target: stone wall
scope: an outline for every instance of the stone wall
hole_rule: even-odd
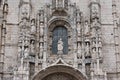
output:
[[[113,74],[115,74],[116,74],[116,59],[115,51],[114,36],[114,27],[113,23],[112,6],[112,0],[100,0],[101,10],[101,14],[100,12],[101,19],[100,17],[101,24],[102,38],[103,46],[102,50],[103,58],[103,62],[102,67],[103,65],[103,70],[105,71],[109,74],[108,76],[108,80],[114,80],[116,79],[116,75],[115,76]],[[14,69],[16,66],[18,62],[17,63],[18,57],[18,46],[19,32],[19,28],[20,16],[19,12],[20,12],[19,8],[20,0],[8,0],[8,2],[7,2],[9,6],[8,11],[7,19],[6,30],[5,49],[4,60],[4,72],[6,73],[5,76],[8,77],[7,73],[8,74],[10,75],[13,74]],[[90,10],[89,6],[90,0],[72,0],[69,2],[74,3],[76,3],[76,5],[80,10],[83,14],[84,19],[90,19]],[[52,4],[51,1],[53,0],[31,0],[32,9],[31,18],[36,18],[36,14],[37,14],[41,7],[45,8],[45,4],[48,3]],[[117,6],[118,17],[119,15],[120,17],[120,1],[118,0],[116,0]],[[2,11],[0,8],[0,19],[1,17]],[[2,28],[0,24],[0,34],[1,36],[1,28]],[[0,22],[1,23],[2,23],[2,19]],[[1,41],[1,37],[0,36],[0,41]],[[111,74],[110,74],[109,73],[113,73],[111,76]],[[119,18],[118,21],[119,23]],[[120,32],[120,27],[119,30]],[[119,43],[120,45],[120,40]],[[6,80],[8,80],[7,78]],[[119,35],[120,37],[120,34]]]

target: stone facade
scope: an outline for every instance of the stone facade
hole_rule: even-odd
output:
[[[0,80],[57,80],[55,79],[62,80],[120,80],[120,43],[119,39],[120,33],[119,35],[120,29],[120,0],[0,0]],[[58,43],[59,39],[62,43]]]

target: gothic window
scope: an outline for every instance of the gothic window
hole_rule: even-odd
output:
[[[58,26],[54,28],[53,33],[52,46],[52,52],[53,54],[57,54],[58,50],[57,45],[58,47],[58,39],[59,41],[61,37],[63,44],[63,54],[67,54],[68,52],[68,39],[67,35],[68,37],[67,30],[64,26]]]

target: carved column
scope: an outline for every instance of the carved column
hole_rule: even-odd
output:
[[[85,56],[86,58],[90,58],[91,57],[90,50],[90,28],[88,20],[85,20],[84,25],[84,29],[83,27],[84,32],[83,35],[84,33],[85,45]]]
[[[100,5],[99,0],[91,0],[90,6],[91,12],[90,10],[91,15],[90,13],[91,23],[91,28],[92,32],[90,33],[92,33],[91,37],[92,43],[92,60],[91,71],[91,75],[92,79],[90,80],[95,80],[98,75],[105,76],[103,73],[103,71],[101,67],[99,66],[103,63],[99,62],[102,60],[102,38],[101,33],[100,18]],[[98,79],[99,80],[99,76]]]
[[[20,20],[19,27],[19,32],[20,30],[18,45],[18,64],[21,66],[18,66],[18,70],[14,71],[15,77],[14,75],[14,80],[18,79],[19,80],[29,80],[29,59],[31,46],[30,45],[31,41],[30,43],[31,33],[30,35],[31,30],[30,19],[31,3],[30,0],[20,0],[19,11],[19,22]],[[17,75],[19,76],[16,76]]]
[[[43,9],[39,10],[39,13],[37,15],[37,28],[36,41],[36,54],[37,52],[36,57],[36,62],[35,63],[36,69],[35,69],[37,73],[41,68],[42,70],[42,66],[44,63],[44,26],[45,26],[44,22],[45,24],[44,20],[45,22],[44,17],[44,10]],[[40,68],[40,66],[41,66],[41,67]]]
[[[31,56],[35,56],[36,52],[35,51],[35,47],[36,35],[36,30],[35,19],[32,19],[31,21],[31,25],[30,38],[30,54]]]
[[[35,62],[35,72],[38,72],[39,71],[39,67],[38,63],[39,63],[38,59],[39,51],[39,32],[40,34],[39,28],[40,22],[39,24],[40,16],[39,17],[40,13],[37,13],[36,21],[37,25],[36,32],[36,42],[35,46],[36,44],[36,49]]]
[[[0,49],[1,47],[0,52],[0,79],[3,80],[3,75],[4,77],[3,73],[4,75],[4,60],[5,48],[6,34],[6,27],[7,19],[8,9],[8,5],[7,1],[5,1],[3,7],[3,19],[2,24],[0,29],[2,30],[0,31],[1,33],[0,37],[1,35],[1,42]]]
[[[115,48],[116,62],[116,71],[117,73],[120,72],[120,57],[119,48],[120,50],[119,45],[119,32],[118,28],[119,30],[118,25],[118,21],[117,23],[118,17],[117,19],[118,15],[117,17],[116,3],[117,5],[116,0],[112,0],[112,7],[113,11],[112,12],[113,16],[113,20],[114,30],[114,40]],[[117,77],[119,80],[118,76]]]
[[[40,34],[39,32],[40,36],[40,42],[39,40],[40,47],[40,51],[39,58],[43,58],[43,52],[44,40],[44,11],[42,10],[40,10]]]
[[[77,56],[80,60],[82,57],[82,44],[81,46],[82,42],[81,39],[82,41],[81,36],[81,32],[82,34],[81,29],[82,28],[81,21],[81,15],[80,10],[77,10],[77,12],[76,17],[77,15],[76,19],[77,23],[76,21],[77,29]]]
[[[44,45],[43,49],[44,47],[43,52],[43,66],[41,67],[46,68],[47,64],[47,60],[48,56],[47,51],[48,51],[47,47],[48,45],[47,44],[48,40],[47,37],[48,31],[48,27],[47,23],[49,22],[47,22],[48,16],[47,18],[47,13],[44,13]]]

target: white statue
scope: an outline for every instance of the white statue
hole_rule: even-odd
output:
[[[81,48],[82,48],[79,42],[78,45],[78,57],[81,58],[82,57],[82,53]]]
[[[89,28],[88,21],[85,21],[85,32],[84,30],[85,35],[89,34]]]
[[[96,51],[94,47],[92,50],[92,59],[95,60],[96,56]]]
[[[24,51],[24,56],[26,59],[29,55],[29,51],[27,47]]]
[[[90,48],[89,43],[86,43],[86,56],[90,56]]]
[[[62,51],[63,49],[63,42],[61,38],[60,38],[58,42],[58,51]]]
[[[34,46],[34,41],[32,39],[31,46],[31,52],[33,55],[35,47]]]
[[[40,35],[43,36],[44,34],[44,24],[42,23],[40,23]]]
[[[35,34],[36,30],[35,21],[33,19],[31,22],[31,34]]]

